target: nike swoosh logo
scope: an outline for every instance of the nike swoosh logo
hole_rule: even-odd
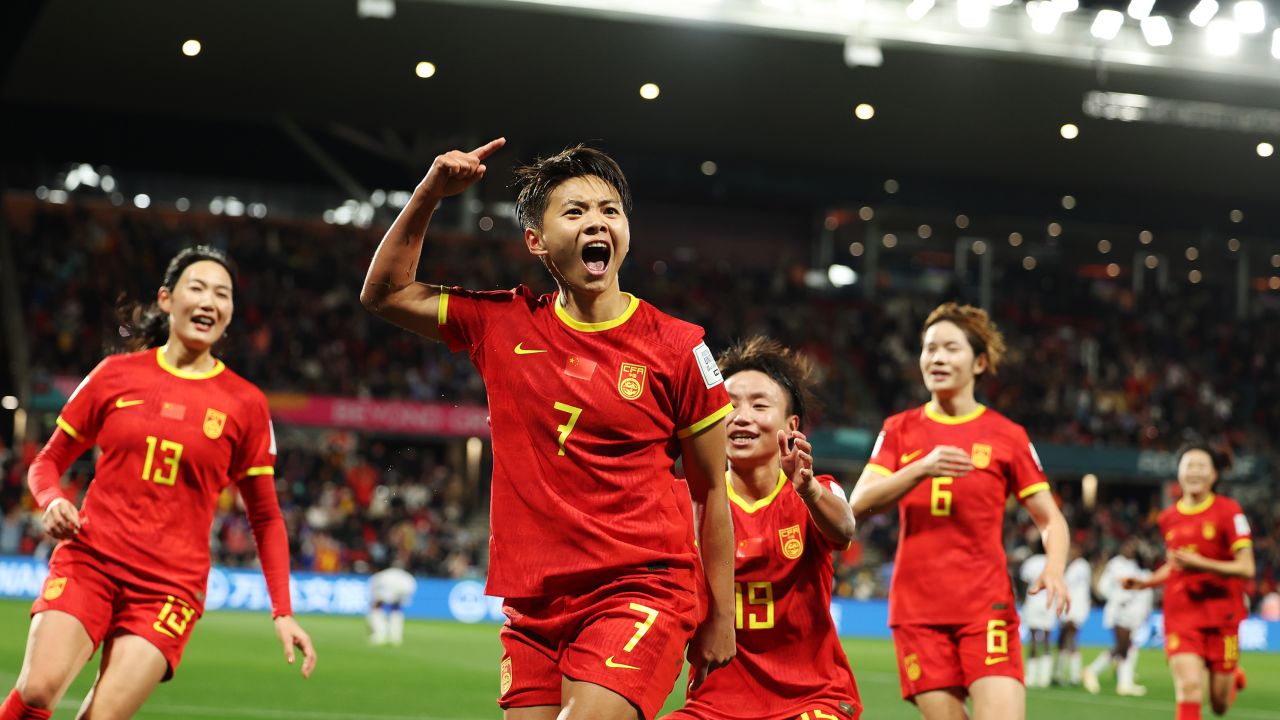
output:
[[[118,398],[115,403],[115,408],[121,409],[138,405],[143,404],[145,400],[129,400],[127,401],[122,398]]]
[[[910,462],[920,455],[924,451],[920,450],[917,450],[913,452],[908,454],[903,454],[900,458],[900,464],[904,465]]]
[[[614,662],[613,656],[609,656],[605,661],[606,667],[613,668],[617,668],[639,670],[640,668],[633,666]]]
[[[516,345],[514,349],[515,354],[520,355],[543,353],[547,352],[547,350],[524,349],[522,342]]]
[[[989,657],[989,656],[985,658],[985,663],[988,667],[999,663],[1008,661],[1011,659],[1007,656],[998,658]]]

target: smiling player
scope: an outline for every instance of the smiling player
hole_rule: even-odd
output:
[[[1025,716],[1025,688],[1015,600],[1001,540],[1006,499],[1012,494],[1025,506],[1041,533],[1048,562],[1028,592],[1048,591],[1044,602],[1059,613],[1070,605],[1064,575],[1069,533],[1024,428],[975,401],[975,382],[983,373],[996,371],[1005,349],[1002,336],[982,309],[949,303],[936,307],[924,324],[919,366],[932,399],[926,405],[888,417],[850,501],[858,519],[899,506],[900,533],[890,592],[890,620],[898,659],[903,698],[914,703],[925,720],[951,720],[967,717],[964,698],[971,695],[976,719],[1019,720]]]
[[[724,418],[732,408],[701,328],[670,317],[619,288],[618,271],[630,247],[628,184],[617,163],[600,151],[579,145],[516,170],[517,212],[527,249],[553,276],[559,292],[538,296],[527,287],[483,292],[415,282],[430,216],[444,197],[458,194],[485,175],[484,160],[506,143],[499,138],[469,153],[454,151],[438,156],[374,254],[360,299],[368,310],[415,333],[468,352],[487,386],[493,439],[490,564],[487,593],[506,598],[499,702],[509,720],[653,719],[679,675],[686,643],[698,676],[727,662],[734,654],[732,536],[723,474],[725,461]],[[711,611],[697,618],[697,557],[673,469],[681,453],[692,497],[707,508],[701,526],[701,559],[706,571]]]

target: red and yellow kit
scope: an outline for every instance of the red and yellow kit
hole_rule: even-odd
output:
[[[667,716],[665,720],[847,720],[861,716],[861,703],[853,673],[838,638],[830,612],[833,578],[832,554],[836,549],[817,528],[806,505],[783,474],[771,495],[751,504],[734,493],[732,482],[728,481],[735,535],[735,595],[737,654],[729,665],[711,672],[704,683],[689,693],[685,707]],[[843,492],[832,476],[818,476],[818,480],[843,498]]]
[[[1165,583],[1163,600],[1166,654],[1193,653],[1205,658],[1216,672],[1233,671],[1239,658],[1238,625],[1245,616],[1242,581],[1208,572],[1173,569]],[[1252,540],[1249,524],[1239,504],[1228,497],[1211,495],[1199,504],[1191,507],[1182,500],[1161,512],[1158,522],[1167,550],[1188,549],[1212,560],[1232,560],[1239,549],[1251,546]]]
[[[508,625],[503,629],[502,707],[559,704],[561,675],[608,686],[638,705],[648,719],[657,711],[678,674],[682,650],[696,623],[696,552],[689,530],[686,497],[673,472],[682,441],[721,420],[732,408],[714,357],[702,340],[702,328],[670,317],[631,295],[625,312],[613,321],[586,324],[570,317],[554,294],[536,296],[524,285],[509,291],[443,290],[437,324],[451,350],[466,350],[485,381],[488,394],[493,444],[489,594],[507,598]],[[613,584],[617,594],[602,594],[599,589]]]
[[[218,497],[230,483],[238,483],[251,515],[276,615],[289,614],[288,547],[274,486],[275,445],[266,399],[257,388],[218,362],[209,373],[190,373],[169,366],[159,348],[107,357],[85,378],[56,419],[59,430],[42,452],[55,469],[32,473],[31,488],[42,508],[62,496],[58,477],[76,456],[95,444],[102,450],[80,511],[81,528],[75,536],[60,543],[51,557],[49,579],[32,612],[55,608],[76,614],[97,643],[113,628],[130,630],[134,624],[166,653],[174,667],[192,625],[202,611],[210,563],[209,534]]]
[[[944,416],[929,404],[892,416],[885,423],[867,467],[886,476],[919,459],[941,444],[969,450],[974,469],[964,477],[933,477],[923,480],[899,501],[900,532],[890,593],[890,624],[894,630],[904,697],[943,687],[966,687],[979,677],[997,675],[1023,678],[1015,600],[1002,542],[1005,502],[1011,494],[1020,501],[1050,488],[1025,429],[984,405],[965,417]]]

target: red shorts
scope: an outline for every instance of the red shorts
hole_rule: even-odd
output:
[[[789,720],[860,720],[862,709],[860,705],[831,700],[833,701],[812,701],[804,704],[803,708],[787,719]],[[733,715],[702,705],[692,707],[685,707],[663,716],[662,720],[736,720],[742,717],[742,708],[738,708]]]
[[[1239,654],[1238,627],[1214,628],[1172,628],[1166,625],[1165,630],[1165,652],[1167,658],[1186,653],[1193,654],[1203,658],[1207,667],[1214,673],[1234,673],[1238,665]]]
[[[50,610],[64,612],[76,618],[86,630],[96,650],[103,641],[122,634],[138,635],[159,649],[169,666],[163,680],[170,680],[179,664],[193,627],[200,616],[200,610],[183,599],[172,594],[123,583],[107,575],[92,557],[64,545],[55,551],[50,560],[49,574],[41,593],[32,606],[31,615]]]
[[[504,611],[508,618],[500,634],[504,652],[500,666],[500,707],[507,708],[562,705],[562,678],[596,684],[620,694],[638,708],[642,719],[653,719],[669,695],[681,671],[686,647],[695,629],[696,596],[693,571],[665,569],[620,577],[591,592],[567,597],[508,599]]]
[[[892,628],[903,698],[909,700],[919,693],[953,687],[967,688],[978,679],[992,676],[1011,677],[1022,683],[1024,677],[1017,611],[1010,611],[965,625],[905,625]]]

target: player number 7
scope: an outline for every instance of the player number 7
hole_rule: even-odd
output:
[[[568,423],[556,426],[559,432],[558,443],[559,445],[558,456],[565,456],[565,451],[564,446],[568,437],[573,430],[583,409],[577,407],[558,402],[554,402],[554,408],[559,411],[568,413],[569,417]]]

